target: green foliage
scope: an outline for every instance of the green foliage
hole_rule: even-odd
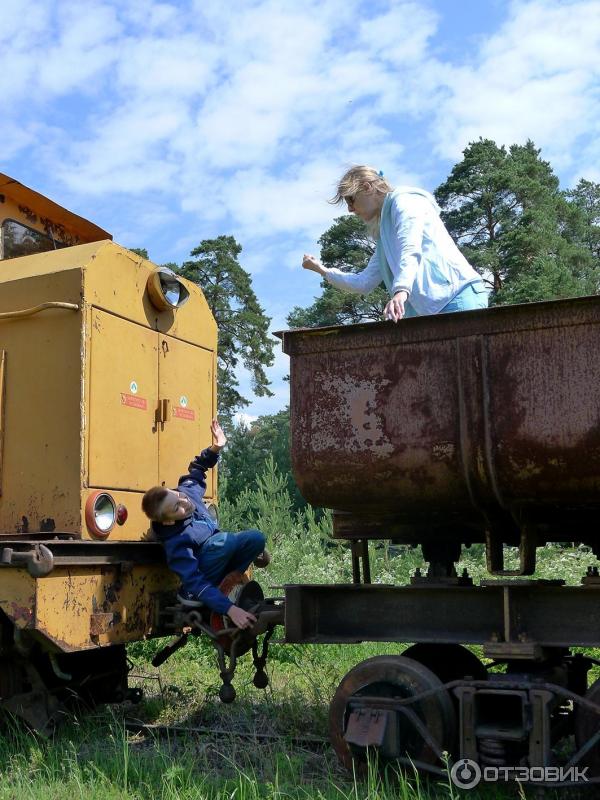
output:
[[[130,251],[135,253],[143,258],[147,260],[149,260],[148,250],[145,248],[129,248]]]
[[[324,582],[330,580],[348,580],[351,573],[349,552],[331,540],[331,513],[327,512],[318,518],[313,507],[306,506],[295,512],[285,477],[277,470],[273,458],[269,456],[262,472],[258,475],[256,489],[246,489],[237,495],[235,501],[222,500],[219,505],[219,526],[226,530],[238,530],[256,527],[266,534],[268,548],[278,553],[277,562],[269,566],[269,577],[277,582],[304,580],[314,582]],[[335,562],[325,557],[332,547],[339,557]]]
[[[450,232],[469,261],[493,286],[493,303],[512,303],[581,295],[596,291],[600,274],[588,247],[584,244],[586,221],[581,210],[576,203],[569,202],[548,162],[540,158],[540,152],[530,140],[524,146],[498,147],[493,141],[481,139],[465,148],[462,161],[455,165],[447,181],[436,190],[435,195],[443,210],[442,216]]]
[[[580,213],[576,214],[574,220],[567,220],[572,237],[584,244],[589,250],[597,265],[600,263],[600,183],[595,183],[582,178],[574,189],[566,193],[571,205],[575,207]]]
[[[219,497],[232,502],[246,489],[253,490],[257,488],[257,478],[264,469],[269,459],[272,459],[277,470],[285,479],[286,488],[291,497],[293,508],[297,510],[306,505],[292,476],[290,450],[290,426],[289,407],[275,414],[261,416],[249,426],[241,423],[233,427],[228,433],[229,444],[223,455],[219,475]]]
[[[387,299],[385,290],[379,287],[367,296],[363,296],[340,291],[327,282],[321,281],[322,293],[312,305],[307,308],[295,307],[287,317],[288,325],[295,328],[357,323],[371,320],[376,321],[381,319]],[[334,224],[319,238],[322,263],[329,268],[335,267],[351,272],[359,272],[364,269],[375,249],[374,243],[368,234],[365,224],[356,215],[345,215],[335,220]]]
[[[248,405],[248,400],[240,394],[238,381],[235,371],[240,363],[250,372],[252,391],[258,396],[272,396],[265,370],[274,362],[273,350],[275,342],[267,336],[270,320],[265,314],[252,288],[251,276],[239,264],[238,257],[242,249],[232,236],[220,236],[215,239],[204,240],[191,252],[192,260],[186,261],[178,271],[184,277],[198,284],[202,290],[219,329],[218,375],[219,397],[219,413],[229,418],[239,408]]]

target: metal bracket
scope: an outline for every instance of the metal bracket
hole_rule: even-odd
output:
[[[351,540],[351,547],[353,583],[357,584],[361,584],[361,561],[362,563],[362,569],[363,583],[367,584],[371,583],[370,566],[368,546],[368,539]]]
[[[37,544],[33,549],[26,551],[16,551],[9,547],[2,548],[0,555],[0,564],[6,566],[26,566],[28,572],[33,578],[43,577],[49,574],[54,568],[54,558],[53,554],[49,548],[42,544]]]
[[[515,570],[504,570],[504,545],[501,532],[490,527],[485,531],[486,543],[486,562],[488,571],[493,575],[502,576],[521,576],[534,574],[536,565],[536,549],[537,541],[534,530],[529,526],[525,526],[520,530],[519,553],[519,568]]]

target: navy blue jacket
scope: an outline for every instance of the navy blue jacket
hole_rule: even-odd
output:
[[[182,581],[183,589],[200,598],[207,606],[221,614],[226,614],[233,603],[208,581],[201,572],[199,561],[201,548],[208,538],[219,530],[216,523],[210,515],[203,501],[206,490],[206,472],[217,463],[219,455],[206,447],[190,464],[188,474],[180,477],[177,490],[187,495],[195,503],[192,515],[171,525],[164,525],[158,522],[152,522],[152,528],[164,546],[169,567],[178,574]]]

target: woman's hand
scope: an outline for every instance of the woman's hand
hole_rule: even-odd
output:
[[[384,309],[383,318],[386,320],[390,320],[397,322],[402,319],[405,313],[405,302],[408,297],[408,292],[401,290],[394,295],[386,305]]]
[[[217,418],[214,418],[211,423],[211,431],[213,439],[212,448],[214,450],[217,452],[225,446],[227,442],[227,439],[219,423]]]
[[[325,269],[319,260],[312,255],[304,254],[302,262],[302,266],[304,269],[316,272],[319,274],[324,275],[325,273]]]

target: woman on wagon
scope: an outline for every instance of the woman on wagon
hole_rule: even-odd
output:
[[[392,297],[384,308],[384,318],[397,322],[404,317],[461,311],[488,307],[488,293],[481,277],[465,259],[449,234],[439,216],[440,210],[433,196],[424,190],[403,185],[394,190],[382,175],[369,166],[354,166],[344,174],[337,187],[337,193],[331,202],[338,204],[346,201],[349,211],[361,218],[377,241],[376,249],[365,269],[359,273],[350,273],[334,268],[326,268],[313,256],[304,254],[302,268],[317,272],[336,288],[365,295],[383,281]]]

